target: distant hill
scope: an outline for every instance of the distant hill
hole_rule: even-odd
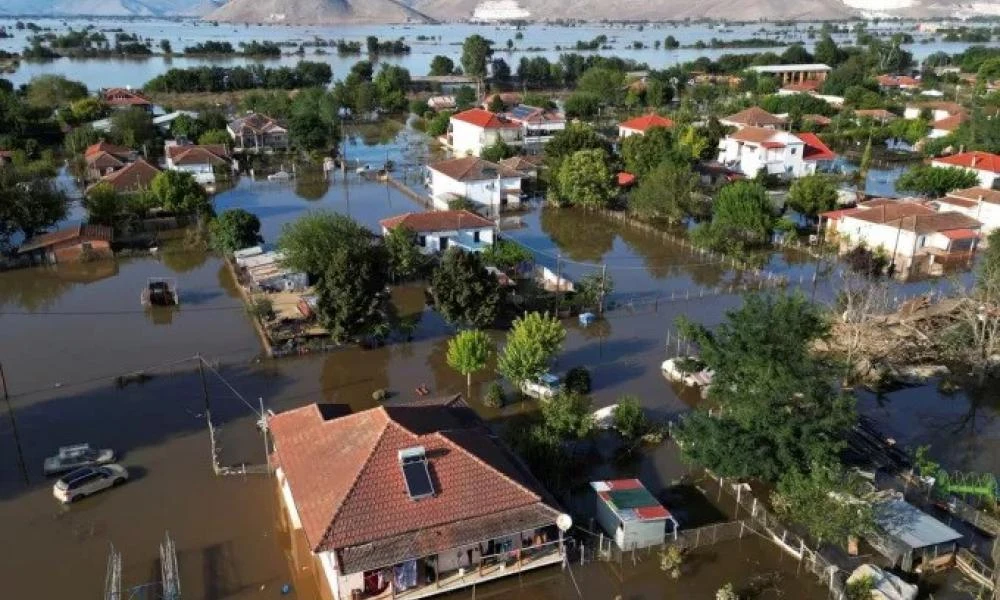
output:
[[[398,23],[423,20],[418,16],[407,10],[406,5],[398,0],[229,0],[231,1],[208,15],[206,19],[228,22],[273,22],[295,24],[386,23]]]
[[[13,15],[21,14],[65,16],[80,15],[111,16],[202,16],[217,8],[224,0],[0,0],[0,14]]]

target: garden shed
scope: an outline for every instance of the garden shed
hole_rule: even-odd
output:
[[[612,537],[621,550],[629,550],[643,548],[663,543],[667,534],[677,537],[678,523],[671,514],[643,485],[638,479],[618,479],[620,480],[596,481],[590,484],[596,495],[596,517],[605,532]]]

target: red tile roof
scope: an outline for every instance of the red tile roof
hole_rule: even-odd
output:
[[[921,204],[913,202],[891,201],[868,206],[862,205],[843,215],[877,224],[884,224],[896,221],[900,219],[918,216],[926,216],[935,214],[934,210]]]
[[[503,129],[520,128],[520,125],[490,111],[479,108],[472,108],[451,116],[451,120],[456,120],[471,124],[484,129]]]
[[[627,187],[635,183],[636,177],[634,174],[626,172],[619,172],[617,175],[617,182],[618,186],[623,187]]]
[[[761,143],[761,147],[768,149],[773,149],[784,148],[785,144],[781,142],[776,142],[766,141]]]
[[[102,94],[104,101],[108,104],[114,106],[147,106],[151,105],[151,101],[140,92],[119,87],[105,89]]]
[[[911,87],[915,87],[920,84],[919,80],[908,76],[884,75],[877,76],[878,85],[885,87],[900,87],[904,86]]]
[[[125,147],[111,144],[104,141],[100,141],[87,147],[84,153],[85,158],[104,153],[110,154],[119,158],[127,157],[136,153],[132,149]]]
[[[757,144],[761,144],[781,133],[775,130],[753,126],[746,126],[728,135],[728,137],[734,140]]]
[[[932,128],[937,130],[948,131],[954,131],[963,123],[969,119],[967,113],[961,112],[936,121],[932,123]]]
[[[962,229],[954,229],[948,230],[941,232],[949,239],[954,240],[975,238],[979,238],[979,232],[972,229],[960,228]]]
[[[365,551],[365,544],[391,545],[390,554],[413,552],[414,543],[422,553],[454,548],[453,541],[480,520],[523,510],[551,524],[559,514],[545,492],[458,397],[441,404],[387,405],[353,414],[326,419],[320,406],[315,404],[281,413],[270,419],[276,458],[288,482],[308,542],[315,551],[337,550],[342,556]],[[435,491],[435,495],[417,500],[409,498],[397,452],[417,446],[424,447]],[[376,566],[391,564],[368,556],[362,562]],[[508,532],[490,531],[494,537]]]
[[[458,181],[476,181],[495,180],[498,176],[504,178],[521,178],[524,174],[511,168],[472,156],[448,159],[428,165],[429,169],[436,171]]]
[[[129,164],[123,168],[101,178],[97,183],[109,183],[114,189],[120,193],[136,192],[148,188],[155,177],[160,173],[159,169],[140,158],[135,162]]]
[[[804,144],[803,155],[803,159],[809,161],[831,160],[835,159],[837,155],[814,134],[810,133],[800,133],[795,134]]]
[[[671,119],[653,113],[645,115],[628,120],[619,124],[619,127],[639,131],[644,132],[653,127],[660,127],[669,128],[673,127],[674,123]]]
[[[932,163],[938,163],[942,165],[968,168],[996,173],[1000,173],[1000,155],[979,151],[966,152],[944,157],[939,157],[932,160]]]
[[[387,218],[380,221],[380,225],[386,229],[392,229],[401,226],[417,233],[425,233],[456,230],[466,228],[491,228],[495,226],[492,221],[472,212],[465,210],[450,210],[444,211],[412,212]]]
[[[89,225],[77,224],[60,230],[36,236],[24,242],[19,249],[20,254],[74,240],[85,241],[108,241],[112,239],[113,231],[111,227],[102,225]]]
[[[205,164],[226,164],[229,158],[229,153],[225,146],[216,144],[214,145],[180,145],[168,146],[166,150],[167,155],[175,165]]]
[[[757,106],[753,106],[737,113],[723,118],[722,121],[736,123],[747,126],[762,127],[768,126],[773,127],[783,127],[787,122],[787,120],[770,113]]]
[[[956,198],[968,201],[978,202],[981,198],[983,202],[994,204],[1000,204],[1000,190],[996,190],[979,187],[974,187],[965,189],[952,191],[947,194],[948,198]]]

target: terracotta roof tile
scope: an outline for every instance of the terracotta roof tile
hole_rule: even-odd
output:
[[[104,153],[110,154],[119,158],[127,157],[135,154],[135,151],[129,148],[115,145],[103,141],[87,146],[83,156],[88,157]]]
[[[379,222],[382,227],[389,229],[401,226],[418,233],[456,230],[462,228],[491,228],[495,226],[492,221],[472,212],[465,210],[450,210],[444,211],[412,212],[384,219]]]
[[[113,106],[146,106],[151,105],[151,101],[147,98],[139,91],[118,87],[110,88],[103,91],[102,96],[106,103]]]
[[[723,121],[737,123],[746,126],[762,127],[765,126],[780,127],[786,124],[787,120],[772,114],[757,106],[754,106],[724,118]]]
[[[727,137],[739,141],[760,144],[769,140],[778,134],[777,130],[763,128],[752,126],[747,126],[732,133]]]
[[[465,122],[479,127],[485,129],[505,129],[520,128],[520,125],[490,111],[479,108],[473,108],[462,112],[457,113],[451,116],[451,120],[455,120]]]
[[[939,157],[932,160],[932,163],[948,166],[963,167],[973,169],[1000,173],[1000,155],[979,151],[971,151],[944,157]]]
[[[326,421],[317,405],[295,409],[270,418],[276,454],[294,498],[308,542],[316,551],[340,550],[343,558],[359,546],[370,544],[392,544],[400,538],[416,539],[435,529],[448,533],[423,540],[421,552],[443,551],[466,525],[493,515],[526,509],[547,511],[551,523],[558,512],[545,501],[546,494],[514,457],[492,437],[476,418],[477,425],[462,425],[470,413],[449,401],[448,405],[388,405]],[[399,462],[398,451],[415,446],[424,447],[435,491],[433,496],[414,501],[408,495]],[[366,561],[384,564],[392,564],[393,559],[365,557]]]
[[[653,113],[630,119],[619,124],[619,127],[629,129],[645,132],[650,128],[659,127],[669,128],[673,127],[674,123],[671,119]]]
[[[436,171],[458,181],[478,181],[493,180],[498,177],[509,178],[519,178],[523,175],[516,170],[472,156],[444,160],[428,165],[429,169]]]
[[[87,225],[77,224],[60,230],[36,236],[24,242],[19,249],[19,254],[51,246],[76,239],[83,241],[92,240],[111,241],[113,234],[112,227],[101,225]]]
[[[98,183],[108,183],[119,193],[133,192],[148,188],[160,170],[141,158],[136,161],[127,165],[123,168],[101,178]]]
[[[932,128],[936,130],[947,131],[954,131],[963,123],[969,119],[968,114],[964,112],[961,112],[939,120],[932,123]]]
[[[916,216],[927,216],[935,214],[934,210],[921,204],[913,202],[891,201],[883,203],[866,203],[844,215],[877,224],[883,224],[890,223],[902,218],[908,218]]]
[[[817,135],[810,133],[799,133],[795,135],[804,143],[803,154],[803,160],[811,161],[830,160],[834,160],[837,156]]]
[[[974,187],[965,189],[952,191],[946,195],[950,198],[955,198],[970,201],[977,202],[981,199],[985,202],[993,204],[1000,204],[1000,190],[996,190],[979,187]]]
[[[205,164],[225,164],[228,160],[229,154],[225,146],[216,144],[217,145],[180,145],[168,146],[166,149],[167,155],[176,165]]]

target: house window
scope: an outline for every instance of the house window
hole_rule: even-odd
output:
[[[793,147],[793,148],[790,149],[790,152],[792,156],[796,155],[797,150],[798,149]]]
[[[443,251],[447,249],[449,245],[449,238],[445,236],[442,236],[439,241],[439,248],[442,252]]]
[[[917,246],[918,248],[922,248],[925,246],[926,242],[926,236],[919,236],[917,240]]]
[[[419,235],[418,238],[418,245],[421,247],[426,247],[426,236],[424,235]]]
[[[478,230],[474,232],[473,237],[475,243],[479,243],[480,241],[480,230],[479,232]]]

